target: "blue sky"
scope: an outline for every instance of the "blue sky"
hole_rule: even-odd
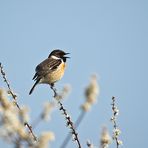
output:
[[[79,114],[79,107],[84,100],[84,89],[87,85],[91,74],[96,73],[99,75],[100,95],[98,102],[88,114],[81,125],[78,130],[80,137],[84,147],[87,139],[90,139],[96,146],[99,142],[99,137],[102,125],[106,125],[111,132],[112,126],[109,120],[111,116],[111,97],[115,95],[118,99],[118,104],[120,111],[118,122],[122,131],[121,139],[123,139],[124,147],[133,148],[145,147],[147,144],[148,120],[146,116],[148,101],[147,97],[148,73],[147,65],[148,61],[148,45],[147,41],[148,37],[148,2],[145,0],[106,0],[102,1],[98,0],[90,1],[86,0],[78,1],[79,0],[71,1],[66,0],[60,1],[34,0],[18,1],[20,0],[6,1],[0,0],[0,60],[3,64],[13,88],[20,95],[19,103],[28,105],[31,109],[31,117],[34,118],[40,113],[42,104],[47,100],[51,99],[52,95],[49,89],[45,84],[37,87],[31,96],[28,95],[29,90],[33,83],[32,79],[36,65],[48,56],[52,49],[59,48],[71,53],[71,58],[68,62],[68,66],[64,78],[57,84],[57,88],[61,89],[64,84],[70,83],[72,87],[72,91],[68,99],[63,103],[75,121]],[[51,147],[59,147],[63,139],[66,135],[68,131],[62,117],[58,111],[54,111],[51,123],[40,124],[35,132],[38,133],[43,130],[51,130],[55,132],[56,136],[56,141],[52,143]],[[0,143],[4,147],[10,147],[2,141]],[[69,147],[75,147],[74,143],[70,142]],[[0,86],[5,87],[1,79]],[[111,147],[115,147],[113,143]]]

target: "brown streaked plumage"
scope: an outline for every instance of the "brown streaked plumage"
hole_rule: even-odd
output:
[[[68,57],[64,56],[70,53],[65,53],[64,51],[57,49],[55,50],[53,50],[49,55],[47,59],[46,59],[38,65],[37,66],[35,70],[36,70],[36,72],[33,78],[36,82],[35,83],[31,89],[29,93],[30,94],[32,93],[36,85],[40,83],[48,84],[52,86],[53,86],[55,82],[56,82],[62,78],[64,74],[65,68],[66,59],[70,57]]]

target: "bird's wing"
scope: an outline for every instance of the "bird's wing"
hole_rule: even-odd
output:
[[[33,79],[36,80],[41,78],[47,74],[57,69],[57,68],[61,63],[62,61],[59,59],[60,60],[49,58],[45,60],[38,65],[37,66],[35,70],[36,70],[36,74],[34,75]]]

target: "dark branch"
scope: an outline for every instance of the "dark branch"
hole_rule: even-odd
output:
[[[19,110],[21,110],[21,109],[18,103],[17,102],[17,95],[13,93],[12,89],[11,88],[10,83],[9,83],[5,73],[3,69],[3,67],[1,63],[0,64],[0,72],[2,75],[2,79],[3,77],[4,81],[6,84],[8,88],[8,90],[14,101],[14,103]],[[27,127],[29,131],[32,135],[35,141],[37,141],[37,139],[32,130],[32,127],[28,124],[30,123],[25,122],[24,125],[27,126]]]
[[[74,138],[75,141],[77,142],[78,148],[81,148],[81,145],[78,137],[78,133],[76,132],[76,128],[75,128],[71,118],[68,114],[65,108],[64,108],[62,103],[58,100],[56,98],[58,95],[55,88],[54,89],[54,85],[51,85],[51,89],[52,89],[54,93],[54,97],[57,101],[59,105],[59,110],[62,111],[63,115],[64,114],[66,120],[67,128],[68,126],[71,130],[71,133]]]

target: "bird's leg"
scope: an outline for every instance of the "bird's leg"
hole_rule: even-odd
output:
[[[54,87],[54,83],[52,83],[51,85],[50,83],[50,88],[53,90],[54,94],[53,98],[54,97],[55,99],[57,95],[56,88]]]

